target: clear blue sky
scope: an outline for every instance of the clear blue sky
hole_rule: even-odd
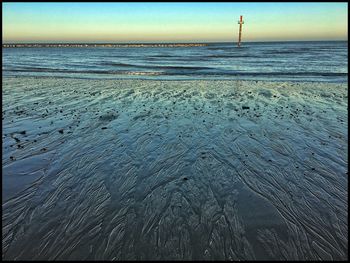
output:
[[[238,34],[238,26],[237,21],[240,15],[244,15],[243,36],[243,41],[315,40],[347,40],[347,3],[200,3],[195,3],[3,3],[3,39],[4,43],[13,42],[203,42],[236,41]]]

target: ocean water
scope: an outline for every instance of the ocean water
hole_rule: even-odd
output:
[[[320,41],[318,42],[267,42],[243,43],[242,47],[238,48],[235,43],[211,43],[206,46],[194,47],[127,47],[111,48],[107,47],[57,48],[3,48],[3,65],[2,72],[3,76],[51,76],[85,78],[112,78],[123,79],[128,78],[174,80],[189,79],[261,80],[347,82],[348,74],[348,54],[347,41]]]

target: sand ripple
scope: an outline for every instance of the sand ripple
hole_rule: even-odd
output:
[[[348,146],[347,85],[337,84],[225,81],[190,81],[98,80],[14,78],[4,78],[3,86],[3,259],[89,260],[155,260],[159,259],[254,260],[347,260],[348,231],[347,218]]]

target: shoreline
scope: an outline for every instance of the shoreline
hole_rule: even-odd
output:
[[[333,85],[346,85],[349,81],[338,81],[332,80],[328,81],[316,80],[307,80],[309,81],[301,80],[281,80],[277,79],[275,80],[253,79],[248,79],[212,78],[213,79],[205,78],[200,78],[198,77],[194,78],[182,79],[178,79],[177,80],[175,76],[174,79],[157,77],[158,78],[136,77],[122,77],[118,78],[114,77],[88,77],[80,76],[82,77],[72,76],[33,76],[25,75],[27,76],[13,75],[2,75],[3,79],[19,78],[30,79],[56,79],[79,80],[104,81],[144,81],[167,82],[184,82],[199,81],[216,82],[220,81],[229,82],[238,82],[236,81],[258,83],[258,82],[275,83],[289,83],[294,84],[296,83],[301,84],[305,84],[309,83],[325,85],[329,84]]]

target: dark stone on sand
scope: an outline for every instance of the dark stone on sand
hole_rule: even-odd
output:
[[[23,134],[26,134],[26,131],[25,130],[18,133],[25,135]]]
[[[100,129],[107,129],[107,127],[103,127]]]
[[[242,106],[243,111],[244,110],[249,109],[251,108],[248,106]]]
[[[61,129],[58,131],[58,132],[62,134],[63,134],[63,131],[65,130]]]
[[[188,178],[186,177],[184,177],[183,180],[188,180]]]

